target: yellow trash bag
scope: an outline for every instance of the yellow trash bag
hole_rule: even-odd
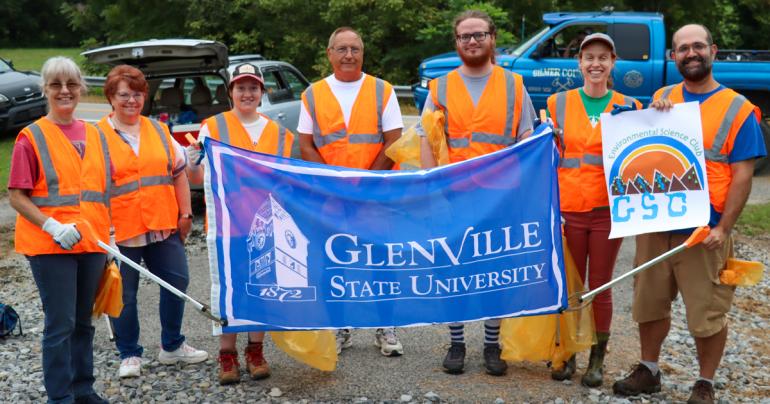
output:
[[[398,165],[401,170],[416,170],[421,168],[421,163],[420,159],[421,151],[421,137],[417,134],[416,125],[411,127],[395,142],[384,153]],[[438,166],[449,164],[448,148],[446,141],[446,135],[444,131],[444,121],[445,119],[443,111],[435,111],[425,114],[421,118],[422,127],[431,146],[432,152]]]
[[[738,286],[755,286],[762,278],[764,266],[761,262],[739,260],[734,258],[728,258],[725,268],[720,271],[719,277],[722,284]]]
[[[337,357],[335,333],[331,330],[316,330],[314,331],[283,331],[279,332],[275,331],[270,332],[271,337],[276,346],[293,358],[312,367],[324,371],[334,371],[336,368]]]
[[[560,369],[568,358],[574,353],[586,350],[596,343],[595,329],[592,306],[588,305],[581,310],[556,314],[503,319],[501,323],[502,359],[509,361],[550,361],[555,369]],[[576,266],[563,236],[564,256],[568,295],[585,289],[577,271]]]
[[[98,287],[92,313],[93,317],[97,317],[104,313],[114,318],[119,317],[123,307],[122,294],[122,278],[118,266],[114,260],[110,260],[105,266],[103,274]]]

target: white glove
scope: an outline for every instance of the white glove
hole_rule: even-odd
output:
[[[65,250],[69,250],[81,240],[81,236],[74,223],[64,224],[60,223],[55,218],[50,217],[43,223],[42,230],[43,230],[52,236],[53,240]]]
[[[200,165],[203,155],[203,149],[194,145],[190,145],[185,148],[187,158],[189,163],[195,165]]]

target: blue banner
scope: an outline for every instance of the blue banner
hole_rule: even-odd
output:
[[[556,168],[558,157],[549,126],[541,126],[536,135],[512,147],[471,160],[425,171],[368,171],[335,167],[245,151],[207,138],[204,143],[206,162],[207,237],[212,284],[211,303],[213,313],[229,321],[223,332],[288,329],[361,328],[420,325],[552,313],[566,306],[567,300],[562,252]]]

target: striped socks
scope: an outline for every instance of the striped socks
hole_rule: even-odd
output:
[[[500,323],[500,319],[484,320],[484,345],[495,345],[499,344]],[[451,323],[449,326],[451,341],[453,343],[465,343],[464,334],[464,325],[461,323]]]

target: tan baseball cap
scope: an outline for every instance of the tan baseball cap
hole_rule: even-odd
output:
[[[587,35],[582,42],[580,46],[580,50],[583,50],[583,48],[592,42],[596,42],[598,41],[603,42],[608,45],[611,49],[612,53],[616,53],[614,42],[610,36],[604,33],[592,33],[594,34]]]

